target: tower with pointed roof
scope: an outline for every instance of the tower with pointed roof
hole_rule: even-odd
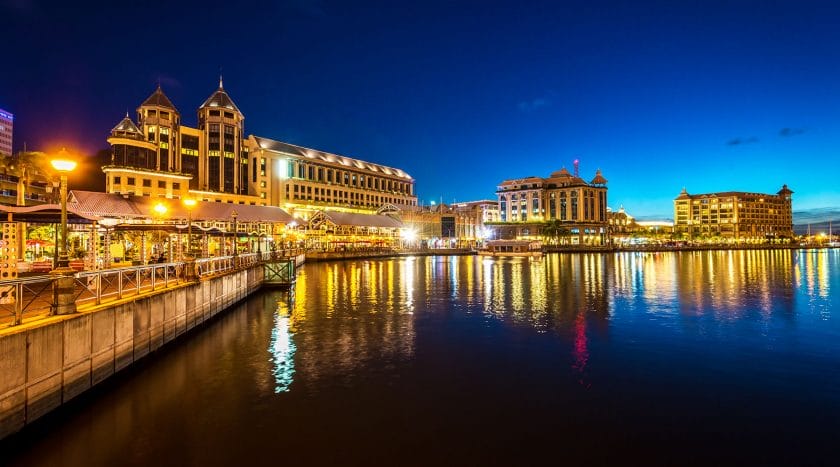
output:
[[[164,93],[159,84],[156,89],[137,109],[138,120],[147,140],[157,146],[157,152],[152,165],[155,170],[166,172],[180,172],[179,149],[180,135],[179,137],[180,115],[176,107]]]
[[[247,149],[244,144],[244,116],[224,89],[221,75],[218,89],[210,95],[198,109],[199,130],[203,133],[206,154],[205,165],[199,169],[199,189],[211,191],[238,194],[248,194],[247,175]]]
[[[158,84],[152,94],[140,104],[136,111],[137,123],[133,122],[128,114],[112,129],[108,139],[112,150],[110,164],[102,168],[106,175],[106,188],[107,192],[149,196],[180,197],[186,193],[190,176],[181,174],[181,161],[180,154],[181,130],[180,113]]]

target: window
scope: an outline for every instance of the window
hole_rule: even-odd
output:
[[[224,112],[224,117],[229,119],[233,119],[234,117],[233,113],[229,112]]]
[[[159,180],[157,184],[158,188],[161,189],[165,189],[166,187],[166,182],[162,180]]]
[[[121,178],[120,176],[117,176],[113,177],[113,183],[116,184],[120,184],[121,182]]]
[[[173,182],[172,186],[173,190],[180,190],[180,183],[178,182]]]
[[[128,177],[127,180],[127,184],[130,185],[135,185],[136,182],[134,177]]]
[[[221,115],[220,111],[218,110],[210,110],[209,113],[210,116],[215,116],[217,117]],[[216,131],[218,131],[217,129]]]
[[[151,187],[151,180],[149,179],[143,179],[142,182],[142,186],[145,187]]]

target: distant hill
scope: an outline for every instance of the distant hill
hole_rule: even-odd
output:
[[[802,210],[793,212],[794,228],[795,233],[800,234],[807,234],[809,226],[812,233],[823,232],[827,232],[829,228],[829,223],[831,223],[833,232],[840,233],[840,208],[816,208],[814,209]]]

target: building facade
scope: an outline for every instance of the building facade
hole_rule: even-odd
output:
[[[417,205],[414,190],[414,180],[402,170],[252,135],[245,138],[244,116],[225,90],[220,78],[219,87],[198,107],[196,128],[183,125],[180,113],[159,86],[137,109],[137,124],[127,115],[112,130],[108,140],[112,148],[111,164],[102,168],[106,175],[106,192],[156,197],[177,198],[189,196],[200,200],[240,204],[282,207],[294,216],[307,220],[318,211],[326,209],[373,214],[386,203],[405,208]]]
[[[528,237],[541,236],[543,228],[548,224],[559,223],[563,229],[570,231],[571,244],[583,244],[604,245],[608,243],[607,192],[607,181],[598,169],[592,181],[587,182],[578,176],[563,168],[546,178],[534,177],[506,180],[497,187],[499,206],[500,225],[516,226],[516,229],[501,229],[504,237]]]
[[[400,210],[417,206],[417,200],[414,190],[414,180],[402,170],[360,160],[251,135],[247,141],[251,162],[250,182],[257,197],[275,206],[280,206],[306,220],[316,212],[327,208],[340,211],[366,213],[373,213],[386,205],[394,205]]]
[[[762,241],[789,238],[793,236],[792,206],[792,191],[785,185],[775,194],[768,194],[730,191],[726,192],[690,195],[685,188],[674,201],[674,232],[688,239],[703,238],[707,239],[714,238],[742,241]]]
[[[436,204],[402,209],[397,214],[412,237],[416,239],[416,246],[424,248],[473,248],[480,239],[479,232],[480,222],[475,213],[445,204]]]
[[[0,155],[12,155],[13,147],[13,128],[14,118],[13,114],[4,110],[0,109]]]

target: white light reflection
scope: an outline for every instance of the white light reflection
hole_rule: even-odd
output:
[[[271,359],[273,364],[273,372],[275,380],[275,393],[289,392],[295,374],[294,359],[296,348],[295,344],[292,339],[294,334],[293,321],[293,317],[290,311],[288,304],[281,300],[278,303],[278,308],[275,318],[275,323],[270,344]]]

